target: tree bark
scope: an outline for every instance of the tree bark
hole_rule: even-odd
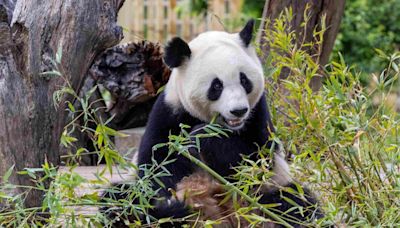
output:
[[[171,71],[164,63],[162,59],[162,50],[160,44],[146,41],[136,43],[128,43],[116,46],[107,50],[96,58],[96,60],[89,70],[90,76],[96,80],[97,84],[102,85],[103,88],[110,92],[111,96],[111,100],[107,106],[107,112],[109,116],[114,116],[110,126],[119,130],[141,126],[144,126],[159,89],[166,84],[169,78]]]
[[[49,1],[33,0],[17,0],[11,22],[8,20],[11,16],[6,3],[0,2],[0,66],[0,176],[13,165],[18,172],[26,167],[40,167],[46,160],[56,166],[60,163],[59,148],[60,137],[67,118],[64,106],[66,100],[71,98],[65,97],[57,110],[53,101],[53,93],[66,84],[62,77],[45,77],[40,73],[55,70],[54,61],[58,48],[62,47],[62,58],[59,69],[63,75],[71,84],[74,90],[78,93],[85,76],[95,56],[105,49],[117,44],[122,37],[122,29],[116,25],[117,13],[124,0],[53,0]],[[41,204],[43,191],[30,191],[25,203],[27,207],[37,206]],[[11,183],[21,185],[33,185],[32,181],[26,176],[13,174],[10,178]]]
[[[3,22],[8,22],[8,24],[10,24],[12,17],[15,5],[16,0],[0,0],[0,21]]]
[[[259,42],[264,56],[268,56],[269,49],[262,37],[266,29],[271,29],[266,27],[267,25],[266,21],[269,20],[273,21],[274,19],[278,18],[281,12],[286,8],[292,7],[294,17],[292,21],[291,27],[295,32],[297,36],[297,42],[303,42],[301,41],[310,42],[313,38],[313,32],[315,28],[321,29],[321,19],[323,15],[326,15],[326,27],[327,29],[324,34],[324,39],[320,53],[311,53],[315,50],[309,47],[308,51],[315,56],[318,63],[323,66],[328,62],[330,54],[332,51],[337,34],[340,26],[340,22],[344,12],[345,0],[267,0],[264,7],[263,18],[264,19],[260,26],[260,33],[258,37],[258,42]],[[307,4],[310,4],[310,19],[307,24],[307,28],[305,32],[301,25],[304,21],[304,13]],[[314,90],[318,90],[322,85],[322,77],[314,77],[311,82],[311,86]],[[282,72],[281,78],[285,78],[287,75],[289,70]]]

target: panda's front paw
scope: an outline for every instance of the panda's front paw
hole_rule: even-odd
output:
[[[201,139],[214,138],[228,138],[233,135],[231,131],[224,128],[221,128],[214,125],[208,124],[198,124],[191,128],[190,134],[192,137],[203,138]]]
[[[204,130],[207,125],[208,124],[203,123],[201,124],[195,125],[195,126],[191,128],[190,136],[191,134],[191,136],[195,136],[199,134],[204,134],[205,132],[205,130]]]
[[[201,140],[203,140],[205,135],[207,134],[207,131],[205,129],[207,125],[208,124],[199,124],[195,126],[191,129],[189,136],[190,134],[191,147],[196,147],[193,149],[198,149],[197,147],[201,146],[200,145]]]
[[[194,156],[195,156],[204,162],[209,164],[209,159],[213,160],[215,157],[215,151],[219,151],[219,147],[224,140],[224,136],[221,137],[218,133],[213,130],[214,129],[207,128],[208,124],[199,124],[192,128],[192,130],[190,133],[190,143],[189,152]]]

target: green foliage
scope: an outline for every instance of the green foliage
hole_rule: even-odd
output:
[[[250,18],[261,18],[264,6],[266,1],[264,0],[243,0],[243,4],[242,9],[243,14]]]
[[[208,1],[206,0],[184,0],[183,2],[182,0],[178,6],[178,12],[181,13],[190,13],[194,15],[203,16],[203,18],[206,14],[208,10]]]
[[[190,7],[190,11],[196,15],[200,15],[205,13],[207,11],[208,7],[208,1],[206,0],[191,0],[189,1]]]
[[[270,72],[267,89],[275,125],[277,130],[276,135],[282,142],[287,152],[293,155],[293,169],[299,179],[306,183],[310,183],[323,201],[322,205],[327,214],[326,223],[334,222],[351,226],[399,226],[400,196],[399,170],[400,154],[399,140],[400,122],[399,115],[383,102],[377,106],[373,105],[372,98],[378,96],[384,100],[393,89],[399,74],[400,53],[387,56],[380,51],[381,61],[387,65],[378,78],[374,77],[377,85],[373,88],[363,88],[360,79],[360,73],[353,68],[347,66],[342,56],[339,55],[338,61],[332,61],[324,71],[326,80],[322,89],[313,93],[309,85],[313,77],[321,76],[319,67],[310,55],[295,44],[296,37],[294,32],[288,33],[286,28],[290,25],[291,12],[287,11],[285,16],[273,24],[274,29],[267,32],[266,38],[271,49],[267,71]],[[279,79],[280,72],[285,68],[290,68],[290,75],[283,80]],[[315,42],[317,51],[319,43]]]
[[[375,49],[381,49],[384,53],[389,53],[399,49],[400,39],[400,0],[389,0],[385,1],[373,0],[354,0],[350,1],[346,1],[345,15],[342,19],[340,32],[338,36],[334,53],[341,52],[349,63],[355,65],[364,72],[363,77],[364,82],[369,82],[369,73],[375,73],[380,71],[384,65],[384,60],[376,54]]]

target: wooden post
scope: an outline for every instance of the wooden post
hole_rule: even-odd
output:
[[[154,33],[156,34],[154,42],[155,41],[162,41],[163,39],[163,26],[164,28],[163,13],[164,8],[163,5],[163,0],[156,0],[155,3],[155,18],[154,22],[155,26],[155,30]]]
[[[183,15],[181,20],[182,22],[182,36],[185,40],[189,41],[191,37],[190,36],[190,24],[191,18],[189,14],[184,14],[186,15]]]
[[[175,12],[176,4],[176,0],[170,0],[170,6],[168,11],[169,23],[169,35],[168,39],[172,39],[171,38],[176,35],[177,26],[176,22],[177,20],[177,16]]]
[[[155,26],[154,19],[155,15],[154,13],[155,9],[154,0],[152,1],[145,1],[145,3],[147,6],[147,19],[146,17],[147,25],[147,35],[146,40],[153,41],[154,41],[154,30]]]
[[[145,23],[144,16],[144,7],[143,0],[135,0],[135,7],[134,11],[135,11],[134,15],[134,19],[133,23],[135,23],[135,30],[134,32],[135,40],[141,40],[145,38],[144,33],[144,27]]]

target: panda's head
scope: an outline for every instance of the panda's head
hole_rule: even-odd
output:
[[[240,33],[229,33],[217,31],[206,32],[201,34],[190,42],[188,44],[180,38],[175,38],[170,41],[165,49],[164,61],[173,70],[169,81],[166,87],[166,102],[171,105],[176,110],[183,108],[193,116],[198,118],[203,121],[208,122],[212,119],[215,114],[219,114],[218,122],[233,130],[238,130],[242,128],[250,115],[252,110],[262,95],[264,86],[264,80],[262,66],[256,54],[254,47],[250,44],[252,37],[254,21],[250,20]]]

